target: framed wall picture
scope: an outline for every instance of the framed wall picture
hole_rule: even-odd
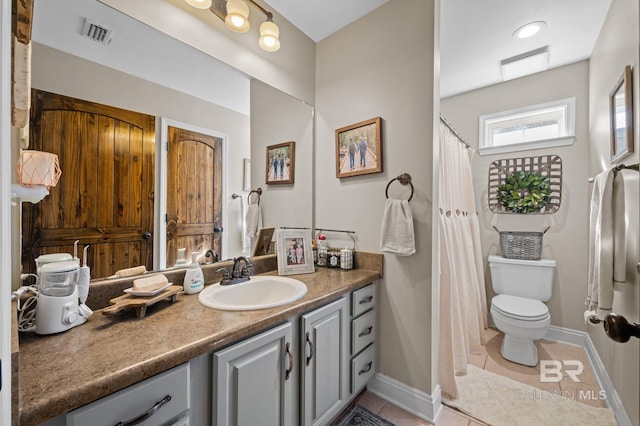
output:
[[[295,167],[295,142],[291,141],[275,145],[267,146],[266,151],[266,184],[290,184],[294,183]]]
[[[336,177],[340,178],[366,174],[382,172],[382,150],[381,117],[371,119],[335,130],[336,158]]]
[[[253,256],[260,256],[269,254],[271,242],[276,228],[262,228],[259,232],[256,241],[253,253]]]
[[[610,123],[611,145],[611,163],[614,163],[620,159],[634,152],[633,104],[633,95],[632,72],[631,66],[627,65],[625,68],[621,77],[616,84],[610,94]]]
[[[285,275],[311,273],[315,271],[314,267],[312,250],[311,245],[311,229],[303,230],[277,229],[277,249],[278,275]]]

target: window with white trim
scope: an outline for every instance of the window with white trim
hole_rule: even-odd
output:
[[[479,120],[479,154],[484,155],[544,148],[567,145],[571,145],[575,138],[575,97],[481,116]]]

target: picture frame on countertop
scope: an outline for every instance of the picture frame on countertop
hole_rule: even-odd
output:
[[[610,131],[611,139],[610,144],[612,164],[634,152],[634,134],[633,111],[633,94],[632,69],[630,65],[626,65],[622,75],[614,87],[610,94],[609,100],[610,112]]]
[[[266,255],[270,253],[270,248],[273,236],[275,232],[275,228],[262,228],[259,232],[256,241],[253,253],[253,256],[259,256]]]
[[[293,184],[295,176],[295,142],[292,141],[266,147],[266,176],[265,178],[266,184]]]
[[[377,117],[337,129],[335,135],[336,178],[341,178],[382,172],[383,168],[382,142],[381,125],[382,117]]]
[[[312,238],[310,229],[302,230],[304,229],[277,229],[277,252],[278,274],[281,275],[302,274],[315,272],[311,242]]]

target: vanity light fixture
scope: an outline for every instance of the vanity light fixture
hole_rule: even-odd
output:
[[[513,38],[524,39],[529,38],[535,35],[541,30],[546,27],[546,21],[533,21],[517,29],[513,34]]]
[[[264,50],[268,52],[274,52],[280,49],[279,32],[279,28],[273,21],[273,14],[262,7],[253,0],[184,0],[189,4],[194,7],[202,9],[208,9],[222,20],[231,31],[242,33],[249,31],[250,27],[248,2],[265,15],[267,19],[260,26],[260,36],[258,44]],[[210,4],[206,7],[200,7],[206,2]]]

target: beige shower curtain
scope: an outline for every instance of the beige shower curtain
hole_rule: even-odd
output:
[[[468,354],[479,352],[483,328],[487,328],[487,308],[478,218],[475,205],[471,167],[471,151],[462,142],[446,125],[440,122],[440,171],[439,195],[440,245],[440,307],[439,328],[440,332],[439,355],[439,382],[442,392],[451,398],[457,398],[457,388],[454,375],[463,375],[467,373]]]

